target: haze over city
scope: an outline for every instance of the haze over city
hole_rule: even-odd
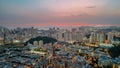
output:
[[[0,25],[3,26],[11,28],[20,27],[31,27],[31,26],[39,28],[40,27],[45,27],[45,28],[54,26],[61,27],[81,26],[112,26],[120,26],[120,4],[120,0],[33,0],[0,0]]]
[[[120,68],[120,0],[0,0],[0,68]]]

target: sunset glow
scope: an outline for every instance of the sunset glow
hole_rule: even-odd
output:
[[[21,1],[15,0],[10,1],[8,0],[1,0],[0,3],[0,25],[9,27],[20,26],[20,27],[27,26],[91,26],[96,25],[96,26],[100,24],[105,25],[109,25],[107,26],[114,25],[120,26],[120,9],[119,0],[114,0],[114,3],[113,0],[34,0],[36,1],[30,0],[19,0]]]

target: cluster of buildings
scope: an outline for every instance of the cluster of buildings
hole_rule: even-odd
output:
[[[69,42],[67,43],[81,42],[87,44],[85,45],[89,45],[89,46],[94,44],[95,46],[104,45],[108,45],[108,46],[112,44],[118,44],[120,41],[120,39],[118,39],[117,41],[115,37],[119,37],[120,38],[120,32],[116,30],[112,30],[111,28],[111,30],[108,28],[89,27],[78,27],[80,28],[65,29],[55,28],[51,28],[48,30],[43,30],[39,31],[39,35],[42,36],[46,36],[54,38],[58,40],[58,41]]]
[[[66,29],[54,28],[50,28],[47,30],[39,30],[35,28],[31,27],[32,28],[18,28],[10,30],[6,28],[0,28],[0,44],[4,44],[5,43],[7,44],[12,43],[25,42],[32,38],[39,36],[45,36],[54,38],[58,40],[59,41],[67,42],[69,43],[80,42],[88,44],[86,45],[90,45],[92,44],[99,45],[104,43],[104,45],[107,44],[112,44],[116,43],[115,44],[120,42],[119,38],[117,41],[115,38],[115,37],[119,37],[120,39],[120,32],[116,30],[109,27],[110,28],[96,27],[82,27],[76,28]]]
[[[12,29],[8,29],[3,27],[1,28],[0,29],[0,45],[8,44],[17,43],[23,43],[34,37],[36,37],[38,34],[38,29],[32,28],[34,27],[28,28],[20,28]]]
[[[47,54],[47,51],[46,51],[39,47],[42,47],[38,45],[33,46],[35,45],[32,45],[32,46],[28,44],[28,46],[16,46],[12,45],[4,46],[0,47],[0,68],[45,68],[46,64],[47,66],[46,58],[45,54]],[[34,49],[39,49],[39,51],[37,51]]]
[[[116,57],[117,58],[112,58],[109,53],[108,48],[109,47],[113,47],[114,45],[112,44],[120,44],[120,39],[119,41],[120,33],[118,30],[116,30],[107,28],[89,27],[82,27],[69,29],[51,28],[47,30],[39,30],[32,27],[30,28],[19,28],[11,30],[3,28],[5,29],[0,29],[0,45],[10,44],[11,45],[1,46],[0,47],[0,68],[119,68],[120,66],[120,56]],[[43,42],[45,41],[41,40],[37,41],[33,41],[33,44],[32,44],[28,42],[26,46],[22,46],[12,45],[14,43],[23,43],[27,41],[32,38],[36,37],[39,36],[45,36],[54,38],[58,40],[56,43],[50,43],[44,44]],[[105,47],[105,48],[102,47],[106,46]],[[118,37],[117,39],[115,38]]]
[[[120,66],[120,56],[115,58],[112,58],[109,54],[107,48],[94,47],[88,46],[83,46],[76,44],[70,44],[57,42],[53,44],[54,43],[43,44],[43,42],[42,40],[38,41],[40,42],[36,41],[35,40],[33,44],[28,43],[27,46],[12,46],[4,47],[0,49],[0,68],[32,68],[110,68],[119,68]]]

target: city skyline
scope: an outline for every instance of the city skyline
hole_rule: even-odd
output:
[[[30,0],[11,0],[13,1],[5,0],[1,0],[0,3],[0,25],[3,26],[11,28],[18,27],[32,27],[30,26],[37,27],[46,27],[46,28],[54,26],[57,27],[67,27],[84,26],[120,26],[120,7],[119,3],[120,1],[116,0],[112,1],[114,0],[83,0],[85,1],[81,0],[38,0],[34,1]]]

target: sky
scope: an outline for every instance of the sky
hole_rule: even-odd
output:
[[[30,26],[37,27],[45,27],[58,26],[62,27],[83,26],[109,26],[113,25],[116,26],[120,26],[120,0],[0,0],[0,26],[3,26],[11,28],[18,27],[32,27]]]

